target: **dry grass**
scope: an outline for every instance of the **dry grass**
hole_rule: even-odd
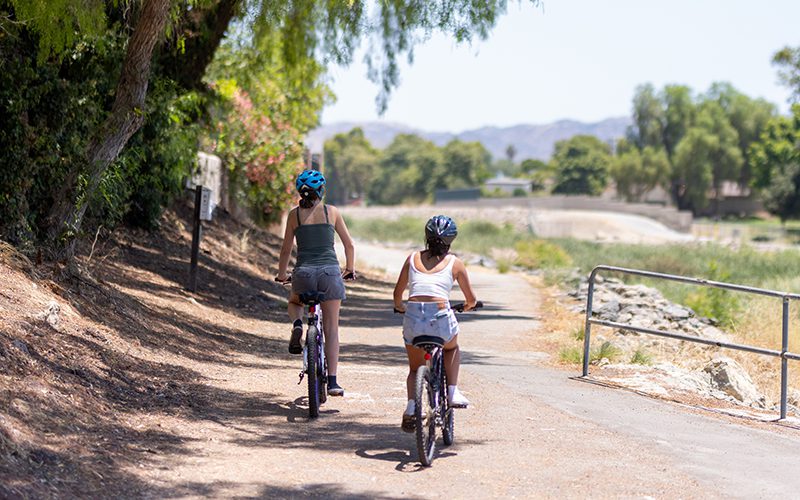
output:
[[[747,304],[734,328],[732,333],[737,342],[764,348],[777,350],[781,350],[782,322],[782,302],[776,298],[758,296],[752,298]],[[747,370],[754,381],[770,400],[775,401],[779,398],[780,360],[772,357],[749,353],[737,352],[731,354],[729,350],[726,354],[735,359]],[[800,353],[800,304],[795,302],[790,304],[789,321],[789,352]],[[789,360],[789,386],[800,390],[800,363]]]
[[[11,268],[22,272],[29,273],[33,272],[34,268],[33,263],[23,254],[7,242],[0,240],[0,262]]]
[[[532,349],[555,354],[551,359],[553,364],[564,366],[574,369],[574,365],[582,362],[583,337],[585,314],[571,310],[579,303],[570,297],[566,296],[561,288],[555,285],[546,285],[544,279],[540,276],[530,276],[529,280],[533,286],[539,290],[541,302],[540,307],[540,325],[535,334],[527,337],[528,347]],[[604,327],[593,327],[593,338],[604,337],[610,337],[612,330]]]
[[[715,356],[728,356],[735,360],[749,373],[754,382],[769,401],[778,402],[780,392],[780,360],[772,357],[691,343],[645,336],[649,343],[646,349],[641,347],[618,358],[638,364],[648,364],[666,362],[689,369],[701,369]],[[532,284],[541,291],[541,325],[538,335],[531,337],[532,347],[554,354],[552,359],[555,363],[572,369],[582,360],[583,336],[585,315],[571,310],[582,303],[566,295],[558,285],[546,286],[542,277],[531,278]],[[735,342],[771,349],[780,350],[781,343],[782,307],[779,299],[757,296],[742,308],[742,313],[731,333]],[[789,351],[800,352],[800,304],[792,303],[790,309],[790,334]],[[613,339],[614,333],[610,328],[594,326],[592,330],[592,358],[604,339]],[[800,363],[789,361],[789,387],[800,390]]]

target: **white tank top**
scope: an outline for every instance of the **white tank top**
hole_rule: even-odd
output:
[[[442,270],[434,273],[428,273],[419,271],[415,265],[415,258],[417,251],[409,256],[409,298],[417,296],[429,296],[449,300],[449,295],[454,283],[452,270],[456,256],[448,256],[450,260]]]

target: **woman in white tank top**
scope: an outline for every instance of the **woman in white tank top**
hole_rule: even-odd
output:
[[[398,278],[394,291],[394,306],[396,310],[404,313],[403,332],[409,364],[407,383],[408,404],[402,418],[402,429],[408,433],[415,430],[414,413],[415,375],[418,368],[425,364],[425,351],[412,345],[413,338],[420,335],[434,335],[444,338],[444,362],[448,383],[448,398],[453,408],[465,408],[470,404],[457,388],[460,357],[458,342],[458,323],[449,303],[449,297],[454,281],[458,283],[465,297],[465,311],[474,308],[477,302],[465,266],[461,260],[449,253],[450,245],[457,235],[456,223],[448,217],[439,215],[428,220],[425,228],[426,238],[426,247],[424,251],[412,253],[406,261]],[[408,287],[409,291],[407,303],[403,303],[404,290]]]

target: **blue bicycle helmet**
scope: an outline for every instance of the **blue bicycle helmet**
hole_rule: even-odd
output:
[[[319,198],[322,198],[325,191],[325,187],[326,181],[324,175],[320,172],[316,170],[305,170],[297,177],[296,186],[297,191],[302,195],[304,191],[310,190],[315,192]]]
[[[456,237],[457,235],[457,227],[455,222],[449,217],[442,215],[437,215],[428,220],[425,227],[426,240],[440,240],[444,243],[449,246]]]

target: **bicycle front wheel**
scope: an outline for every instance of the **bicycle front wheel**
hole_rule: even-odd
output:
[[[425,466],[430,466],[432,462],[435,448],[436,411],[432,404],[434,396],[427,366],[422,366],[417,370],[416,377],[415,401],[416,437],[417,448],[420,462]]]
[[[310,326],[307,332],[307,364],[308,370],[307,374],[308,386],[308,395],[309,417],[314,418],[319,417],[320,397],[320,381],[319,373],[321,369],[318,362],[319,356],[319,346],[317,340],[317,328],[314,326]]]

